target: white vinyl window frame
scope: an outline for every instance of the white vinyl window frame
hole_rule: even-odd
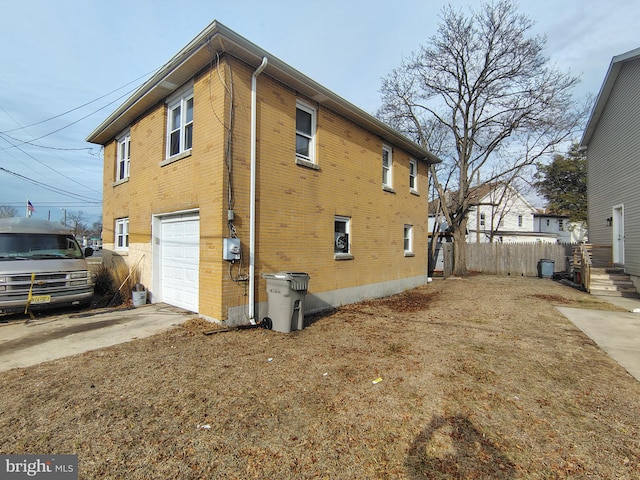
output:
[[[115,182],[121,182],[129,178],[130,174],[130,150],[131,136],[129,130],[117,138],[117,150],[116,173]]]
[[[391,147],[383,144],[382,149],[382,183],[383,189],[389,191],[393,191],[393,152]]]
[[[418,193],[418,183],[417,185],[418,177],[418,162],[414,159],[409,159],[409,185],[411,193]]]
[[[129,249],[129,217],[122,218],[116,219],[115,224],[115,238],[114,240],[115,250],[119,250],[121,251]]]
[[[316,165],[315,148],[315,142],[317,118],[317,112],[315,108],[308,104],[298,100],[296,103],[296,163]]]
[[[413,225],[405,224],[404,227],[403,239],[404,253],[405,256],[414,256],[413,247]]]
[[[334,216],[334,259],[339,260],[352,259],[353,257],[351,253],[351,244],[352,240],[351,235],[351,218],[344,216]]]
[[[190,154],[193,142],[193,123],[194,103],[193,86],[181,91],[167,102],[167,125],[166,148],[166,160],[181,158]]]

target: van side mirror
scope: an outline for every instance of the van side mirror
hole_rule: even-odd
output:
[[[94,251],[93,248],[89,247],[86,247],[84,250],[84,255],[85,257],[89,257],[93,255]]]

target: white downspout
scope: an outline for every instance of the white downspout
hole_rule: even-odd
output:
[[[252,76],[251,93],[251,107],[250,170],[250,235],[249,258],[249,319],[251,324],[256,324],[255,317],[255,248],[256,226],[256,149],[257,136],[256,134],[257,112],[257,78],[267,66],[267,58],[263,57],[261,65],[255,71]]]

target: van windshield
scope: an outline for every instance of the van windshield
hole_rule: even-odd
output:
[[[78,244],[72,235],[56,234],[12,233],[0,233],[0,261],[13,260],[70,259],[82,259],[83,255]]]

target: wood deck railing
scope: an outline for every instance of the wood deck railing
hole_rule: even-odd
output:
[[[583,243],[574,248],[574,281],[582,286],[582,287],[586,292],[590,293],[591,287],[591,270],[592,266],[591,251],[591,244]]]

